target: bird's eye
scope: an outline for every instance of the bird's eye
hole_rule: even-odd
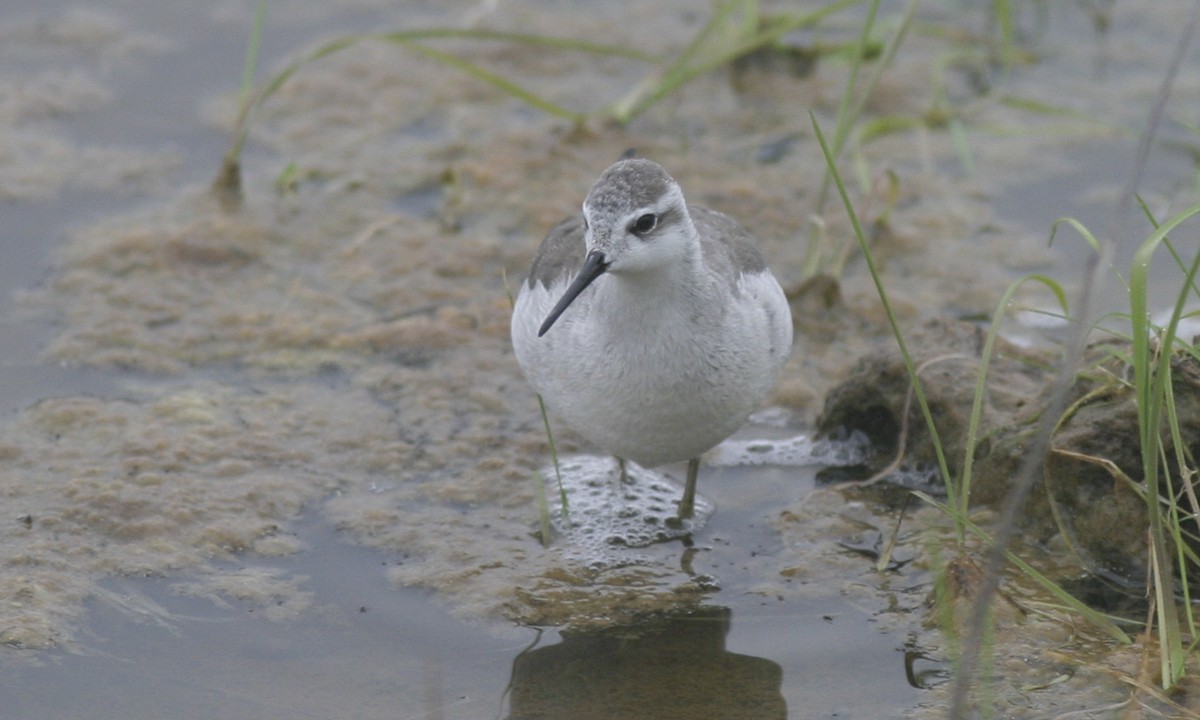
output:
[[[654,229],[657,223],[657,215],[650,212],[639,217],[635,222],[632,229],[639,234],[648,232]]]

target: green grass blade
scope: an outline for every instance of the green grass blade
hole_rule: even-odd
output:
[[[1200,212],[1200,203],[1179,213],[1157,227],[1135,252],[1130,280],[1131,329],[1135,385],[1139,390],[1139,425],[1144,448],[1152,446],[1150,442],[1157,435],[1157,423],[1151,423],[1155,411],[1162,406],[1152,397],[1157,393],[1161,397],[1163,379],[1160,375],[1151,383],[1153,354],[1150,345],[1150,336],[1153,330],[1147,306],[1150,262],[1159,245],[1163,242],[1169,232],[1183,222]],[[1173,332],[1182,313],[1182,304],[1186,299],[1186,287],[1177,304],[1177,310],[1173,315],[1169,330]],[[1153,463],[1154,453],[1146,453],[1150,459],[1143,468],[1147,479],[1157,476],[1157,467]],[[1168,360],[1169,353],[1165,352],[1158,358],[1160,365]]]
[[[1171,379],[1171,355],[1176,343],[1178,324],[1184,314],[1184,308],[1195,286],[1195,278],[1200,265],[1200,251],[1198,251],[1187,273],[1161,341],[1161,358],[1158,371],[1161,376],[1162,399],[1180,473],[1186,473],[1188,465],[1185,455],[1186,446],[1181,435]],[[1164,472],[1163,477],[1166,487],[1164,498],[1168,506],[1168,517],[1172,520],[1165,525],[1171,537],[1171,544],[1176,550],[1181,585],[1184,596],[1185,615],[1190,633],[1194,633],[1195,623],[1190,602],[1187,565],[1183,552],[1186,543],[1182,535],[1183,522],[1169,472]],[[1164,235],[1163,243],[1178,261],[1178,256]],[[1175,660],[1183,662],[1181,647]],[[1183,668],[1180,664],[1178,673],[1182,674]],[[1160,460],[1166,468],[1165,457]]]
[[[543,397],[538,392],[537,399],[547,438],[559,491],[564,527],[569,525],[569,516],[568,497],[563,483],[557,449],[555,444],[546,406]]]
[[[837,169],[834,157],[814,113],[810,111],[810,120],[826,161],[827,167],[850,220],[861,250],[897,343],[913,388],[914,395],[923,414],[936,454],[941,476],[954,505],[958,505],[956,489],[949,471],[940,439],[923,387],[905,341],[860,223]],[[958,533],[962,540],[962,527],[958,526]]]
[[[835,120],[833,157],[840,158],[847,142],[853,139],[855,175],[860,188],[865,190],[870,184],[870,173],[861,150],[862,145],[879,135],[908,129],[921,124],[919,119],[904,117],[877,118],[860,123],[862,111],[884,73],[890,66],[912,23],[917,4],[915,0],[910,0],[901,16],[900,23],[885,45],[874,70],[860,92],[857,80],[871,44],[870,38],[879,3],[872,1],[851,57],[850,75],[841,97]],[[814,235],[810,235],[809,246],[802,270],[802,277],[808,278],[830,269],[826,264],[826,255]],[[827,201],[831,179],[827,170],[823,175],[814,206],[816,214],[822,211]],[[833,257],[841,255],[839,247],[833,250]]]
[[[970,178],[975,172],[975,165],[974,160],[967,137],[967,130],[965,125],[959,117],[953,115],[946,123],[951,136],[956,153],[965,175]]]
[[[1100,253],[1102,248],[1100,242],[1086,226],[1075,218],[1066,217],[1062,217],[1057,219],[1052,223],[1050,236],[1047,245],[1052,246],[1055,239],[1060,225],[1067,224],[1077,231],[1095,252]]]
[[[254,77],[258,59],[262,30],[265,22],[266,0],[260,0],[256,13],[255,19],[244,63],[241,92],[241,102],[247,102],[253,91]]]
[[[1189,578],[1187,544],[1193,538],[1185,538],[1183,526],[1199,509],[1194,489],[1195,470],[1189,467],[1186,448],[1180,430],[1178,413],[1173,392],[1169,392],[1165,399],[1168,426],[1175,452],[1175,460],[1181,476],[1182,492],[1191,502],[1191,508],[1180,509],[1179,495],[1172,482],[1170,472],[1165,475],[1167,489],[1166,496],[1168,519],[1167,526],[1171,534],[1180,580],[1180,588],[1188,635],[1196,638],[1196,623],[1192,602]]]
[[[432,28],[419,30],[350,35],[330,41],[289,64],[269,79],[255,97],[255,102],[260,103],[270,97],[299,70],[309,64],[364,42],[379,41],[403,45],[464,71],[532,104],[536,107],[552,114],[577,120],[584,116],[562,108],[477,65],[452,54],[434,50],[418,42],[423,40],[454,39],[500,42],[604,56],[618,57],[646,63],[658,62],[658,57],[637,49],[614,45],[590,42],[566,37],[476,29]]]
[[[843,119],[839,113],[837,130],[842,133],[849,133],[847,140],[854,139],[856,146],[870,136],[866,134],[860,134],[857,129],[864,107],[874,92],[886,70],[890,68],[896,54],[911,27],[917,6],[917,0],[910,0],[901,16],[900,23],[885,45],[882,53],[873,70],[852,104],[848,106],[848,115]],[[856,67],[862,63],[867,54],[868,35],[864,34],[857,45],[854,61]],[[865,189],[870,185],[865,179],[869,174],[859,151],[857,160],[862,161],[864,168],[860,175],[860,186]],[[835,140],[835,156],[839,155],[842,149]],[[822,194],[827,192],[828,176],[822,181],[826,186],[822,188]],[[843,105],[850,94],[848,88],[843,94]],[[825,195],[821,195],[822,201],[823,205]],[[843,122],[848,126],[843,128]]]
[[[220,168],[212,186],[213,191],[223,206],[229,209],[238,207],[242,202],[242,177],[240,165],[240,155],[243,149],[246,137],[248,115],[256,100],[253,88],[254,76],[257,65],[261,36],[265,20],[266,0],[260,0],[248,44],[244,62],[238,114],[235,123],[233,136],[230,146],[222,158]]]
[[[534,472],[535,490],[535,498],[538,511],[540,540],[543,547],[549,547],[551,540],[551,529],[550,516],[546,494],[545,481],[540,472]]]
[[[1151,565],[1155,581],[1157,623],[1160,646],[1161,681],[1164,687],[1171,687],[1183,674],[1185,661],[1174,599],[1170,557],[1166,547],[1166,535],[1158,505],[1161,430],[1165,387],[1170,376],[1169,365],[1174,334],[1190,286],[1185,285],[1157,352],[1151,345],[1152,326],[1148,309],[1149,268],[1152,258],[1171,230],[1200,211],[1200,205],[1195,205],[1160,224],[1135,252],[1130,277],[1130,291],[1132,352],[1143,475],[1148,497],[1147,503],[1151,540]]]
[[[861,106],[857,92],[857,82],[864,60],[865,50],[868,45],[881,0],[871,0],[860,31],[857,47],[845,88],[842,94],[835,120],[834,136],[832,145],[834,158],[840,157],[857,112]]]
[[[818,9],[777,19],[767,25],[756,34],[706,52],[710,39],[741,5],[735,0],[720,4],[715,15],[698,35],[670,64],[643,80],[629,93],[610,107],[607,114],[619,123],[625,124],[690,81],[747,54],[775,43],[789,32],[814,25],[829,15],[861,2],[863,0],[836,0]]]
[[[581,122],[585,116],[557,105],[496,74],[475,63],[471,62],[451,53],[439,50],[417,42],[396,40],[399,43],[419,53],[448,66],[459,70],[504,92],[541,111],[576,122]]]
[[[441,39],[457,39],[498,42],[604,56],[617,57],[645,63],[656,63],[662,61],[659,56],[631,47],[586,41],[568,37],[479,29],[432,28],[419,30],[389,32],[363,35],[364,39],[375,39],[391,42],[402,42]]]
[[[715,13],[672,62],[645,78],[609,109],[608,114],[622,124],[626,123],[665,94],[662,89],[670,83],[672,88],[685,81],[685,70],[719,28],[737,9],[736,2],[725,2],[720,5]]]
[[[562,480],[560,465],[546,406],[540,393],[535,393],[548,442],[559,491],[564,527],[569,526],[569,515],[568,498]],[[536,474],[537,482],[535,491],[538,507],[543,546],[548,546],[551,540],[549,515],[545,493],[544,481],[540,474]],[[502,281],[509,303],[510,310],[515,309],[515,300],[509,284],[506,269],[501,268]]]
[[[1187,266],[1173,244],[1168,238],[1164,238],[1163,244],[1166,248],[1179,269],[1183,272],[1187,273]],[[1153,228],[1157,229],[1159,224],[1140,194],[1135,196],[1136,201]],[[1190,290],[1200,298],[1200,289],[1193,280],[1190,284]]]
[[[1052,224],[1048,244],[1052,246],[1061,225],[1067,225],[1074,229],[1088,244],[1097,255],[1102,255],[1102,247],[1100,242],[1086,226],[1075,218],[1062,217],[1055,220]],[[1128,292],[1130,284],[1120,272],[1113,267],[1113,271]]]
[[[1030,274],[1010,284],[998,303],[983,345],[968,425],[963,464],[959,479],[960,490],[958,495],[959,505],[957,510],[965,516],[969,510],[969,504],[974,458],[989,366],[1001,321],[1016,292],[1028,282],[1037,282],[1047,287],[1054,295],[1064,315],[1068,315],[1068,301],[1060,284],[1047,276],[1040,274]]]
[[[1104,118],[1088,112],[1063,105],[1052,104],[1042,100],[1011,95],[1003,95],[997,99],[1001,105],[1033,114],[1056,118],[1063,118],[1076,121],[1093,126],[1099,126],[1116,131],[1123,130],[1120,126],[1105,121]]]

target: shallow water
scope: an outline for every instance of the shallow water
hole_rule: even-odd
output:
[[[428,592],[394,587],[381,572],[396,556],[350,544],[317,521],[296,528],[311,549],[272,562],[272,574],[296,580],[310,596],[303,617],[270,621],[258,605],[230,599],[220,604],[180,593],[187,580],[119,578],[106,581],[89,607],[82,652],[39,652],[36,665],[9,665],[0,681],[8,717],[104,718],[319,717],[590,717],[677,717],[681,708],[702,700],[708,717],[780,717],[785,703],[794,717],[883,716],[920,696],[905,683],[901,638],[879,631],[867,613],[836,597],[796,603],[757,597],[715,597],[712,603],[672,621],[657,621],[631,631],[563,637],[560,632],[465,621],[452,616]],[[865,657],[887,671],[850,696],[828,690],[861,672]],[[763,711],[723,704],[744,695],[751,686]],[[613,693],[624,693],[631,703],[636,686],[638,705],[612,705]],[[234,576],[249,570],[234,563],[220,570]],[[596,681],[580,685],[580,675]]]
[[[798,284],[817,160],[803,105],[829,121],[845,68],[829,60],[813,79],[763,75],[739,95],[721,73],[700,81],[629,127],[571,140],[563,124],[393,48],[366,48],[302,72],[256,118],[246,156],[247,208],[223,216],[204,195],[225,146],[252,11],[235,2],[190,6],[125,3],[30,3],[0,16],[10,134],[0,147],[19,159],[0,175],[6,234],[0,273],[0,442],[6,515],[1,582],[5,717],[611,717],[614,707],[592,695],[629,697],[619,716],[669,717],[701,702],[704,716],[835,717],[917,716],[939,696],[908,686],[903,654],[939,648],[922,621],[930,587],[919,549],[939,522],[917,512],[889,570],[876,573],[872,557],[895,523],[887,505],[814,489],[814,467],[705,467],[699,489],[717,509],[691,540],[656,544],[629,566],[596,569],[537,543],[534,486],[547,458],[536,409],[508,351],[502,269],[519,276],[545,227],[576,207],[596,171],[631,145],[658,156],[694,196],[752,223],[786,288]],[[1017,68],[1012,93],[1058,100],[1113,124],[1064,135],[1055,120],[984,103],[969,137],[977,172],[967,179],[945,134],[922,131],[865,145],[865,162],[901,173],[903,190],[880,248],[903,319],[986,312],[1016,274],[1058,265],[1071,284],[1082,244],[1059,241],[1059,256],[1042,248],[1052,218],[1075,214],[1102,231],[1141,122],[1165,66],[1164,17],[1119,10],[1110,36],[1096,40],[1083,13],[1055,11],[1039,64]],[[413,3],[403,7],[294,0],[270,5],[261,66],[276,69],[318,39],[366,29],[470,24],[682,46],[703,19],[685,5],[642,11],[614,1],[586,15],[557,3]],[[843,278],[844,314],[800,318],[799,349],[773,402],[786,408],[742,437],[794,435],[819,409],[821,396],[860,350],[885,337],[863,268],[851,263]],[[640,79],[639,65],[542,57],[500,48],[479,55],[577,108],[617,94]],[[1120,693],[1084,667],[1051,685],[1063,670],[1032,649],[1001,666],[1015,689],[1014,716],[1042,717]],[[917,32],[881,87],[880,112],[920,111],[939,40]],[[1190,199],[1194,168],[1187,154],[1159,148],[1144,190],[1156,211],[1178,211]],[[760,148],[792,135],[802,138],[775,165],[752,162]],[[1173,112],[1194,118],[1197,79],[1184,73]],[[272,182],[294,163],[296,188],[278,195]],[[843,19],[829,37],[854,37],[853,18]],[[965,11],[934,7],[934,19]]]

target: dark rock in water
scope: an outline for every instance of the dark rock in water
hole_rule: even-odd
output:
[[[829,393],[817,424],[820,436],[856,430],[868,435],[877,450],[869,466],[874,473],[884,469],[896,458],[903,430],[906,434],[902,459],[905,467],[937,468],[936,452],[918,403],[910,395],[911,384],[899,349],[892,345],[860,359],[849,379]],[[1047,360],[998,340],[988,368],[988,383],[978,429],[971,495],[976,502],[994,502],[1005,494],[1022,458],[1024,434],[1031,431],[1052,376]],[[985,337],[981,329],[970,323],[940,317],[912,331],[905,339],[926,395],[951,472],[957,476],[965,455],[969,421]]]

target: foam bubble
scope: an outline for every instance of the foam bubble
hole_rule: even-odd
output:
[[[563,488],[567,494],[568,514],[564,520],[554,468],[548,468],[544,473],[553,526],[564,541],[566,555],[594,569],[618,567],[641,562],[646,559],[635,550],[655,544],[683,538],[701,529],[714,510],[711,502],[697,494],[694,518],[680,520],[677,516],[677,504],[683,492],[682,485],[662,474],[627,463],[625,480],[621,479],[616,459],[591,456],[573,456],[560,461]]]
[[[806,435],[775,439],[727,440],[719,445],[707,458],[708,464],[715,466],[772,465],[795,466],[846,466],[862,464],[867,458],[870,447],[869,439],[862,433],[855,431],[846,437],[813,439]]]

